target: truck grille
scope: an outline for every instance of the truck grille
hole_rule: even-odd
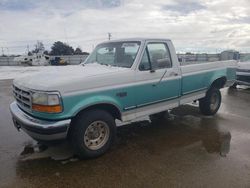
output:
[[[15,98],[17,102],[20,107],[26,109],[31,110],[31,95],[29,91],[21,89],[13,85],[13,93]]]

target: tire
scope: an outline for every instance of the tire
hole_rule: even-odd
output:
[[[199,100],[199,106],[200,110],[203,115],[212,115],[216,114],[220,107],[221,103],[221,95],[220,90],[214,87],[211,87],[207,92],[205,97]]]
[[[115,137],[116,133],[116,129],[115,120],[112,115],[107,112],[103,110],[90,110],[79,115],[71,126],[72,126],[69,139],[75,153],[78,157],[82,159],[93,158],[103,155],[110,147]]]

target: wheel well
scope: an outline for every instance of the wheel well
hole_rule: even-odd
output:
[[[108,112],[116,119],[122,120],[121,119],[121,113],[119,109],[115,105],[111,104],[95,104],[97,105],[93,105],[83,109],[79,112],[77,113],[76,117],[82,113],[93,109],[100,109]]]
[[[211,87],[214,87],[219,89],[223,88],[226,83],[226,79],[227,81],[226,77],[222,76],[224,77],[221,77],[215,80],[211,85]]]
[[[121,119],[121,114],[120,110],[116,106],[112,104],[108,104],[104,103],[105,104],[96,104],[83,109],[77,113],[74,117],[71,122],[71,126],[69,127],[68,134],[67,136],[69,137],[70,136],[72,132],[73,126],[72,126],[77,119],[79,115],[80,116],[83,113],[93,109],[100,109],[108,112],[116,119],[122,120]]]

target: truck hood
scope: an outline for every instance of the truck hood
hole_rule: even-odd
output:
[[[89,84],[92,80],[99,81],[106,76],[115,74],[119,74],[125,71],[125,72],[130,70],[129,68],[125,68],[115,67],[97,64],[96,62],[92,64],[82,65],[62,66],[58,66],[48,67],[48,69],[38,73],[33,73],[28,76],[23,77],[16,79],[12,82],[18,87],[25,88],[34,90],[49,91],[55,91],[66,92],[75,91],[83,89],[87,89],[92,85]]]

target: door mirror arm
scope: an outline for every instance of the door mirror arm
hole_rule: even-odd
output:
[[[151,69],[150,72],[150,73],[154,73],[155,71],[155,69]]]

